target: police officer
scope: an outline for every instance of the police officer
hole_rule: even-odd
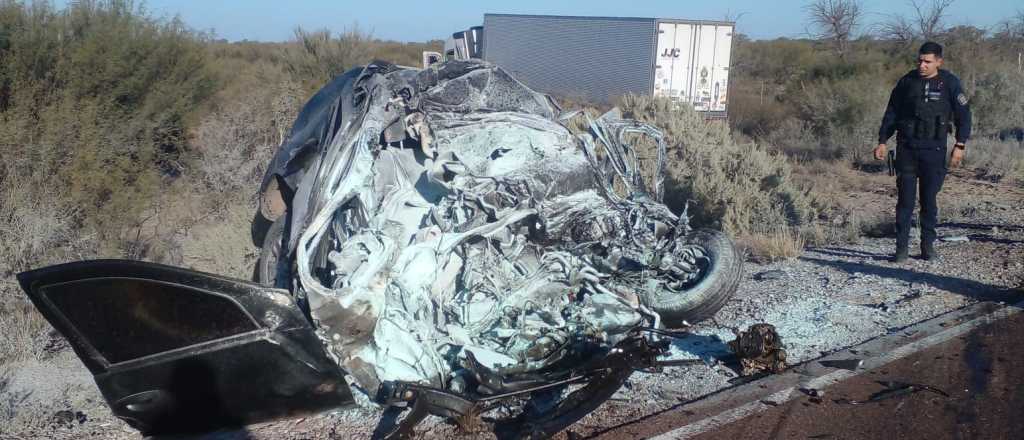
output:
[[[893,133],[897,133],[896,167],[898,198],[896,210],[897,230],[895,262],[907,261],[911,218],[915,205],[915,195],[920,195],[921,257],[926,260],[938,259],[934,246],[937,213],[936,197],[942,186],[947,169],[945,156],[951,123],[956,126],[955,143],[950,158],[950,166],[957,167],[962,160],[971,129],[971,116],[967,98],[962,89],[959,79],[948,71],[940,69],[943,64],[942,46],[933,42],[925,42],[918,51],[917,68],[903,76],[892,91],[879,131],[879,143],[873,152],[876,160],[883,160],[887,152],[886,143]]]

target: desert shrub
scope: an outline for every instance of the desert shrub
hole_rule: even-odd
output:
[[[757,227],[752,231],[738,238],[739,245],[744,249],[746,254],[755,261],[766,263],[789,259],[797,257],[803,252],[804,247],[807,243],[805,237],[801,234],[788,227]]]
[[[145,10],[129,1],[77,1],[58,11],[50,2],[0,2],[0,27],[6,31],[0,54],[5,66],[0,72],[0,121],[4,122],[1,160],[32,165],[29,169],[46,180],[39,179],[48,189],[67,188],[66,197],[56,202],[75,214],[73,221],[83,232],[96,234],[109,253],[121,247],[124,230],[141,221],[141,216],[167,180],[179,175],[194,159],[187,142],[187,125],[190,112],[213,92],[216,83],[206,67],[205,37],[188,30],[179,19],[152,19]]]
[[[48,188],[50,184],[18,163],[0,163],[0,335],[0,366],[6,362],[39,357],[46,342],[50,326],[29,302],[15,280],[15,275],[22,271],[37,268],[43,263],[54,264],[94,255],[91,251],[95,244],[92,236],[77,234],[74,223],[75,213],[71,204],[65,203],[59,188]]]
[[[42,357],[50,326],[48,322],[39,314],[28,300],[14,296],[13,287],[10,292],[0,293],[0,330],[6,336],[0,340],[0,367],[8,362]]]
[[[62,202],[59,194],[51,193],[41,189],[44,182],[29,179],[19,180],[19,176],[8,173],[6,177],[0,176],[0,236],[0,257],[3,261],[0,276],[9,277],[16,272],[26,270],[42,260],[63,260],[84,238],[76,234],[73,221],[75,213],[70,205]]]
[[[352,68],[377,59],[399,65],[417,67],[422,64],[422,52],[427,50],[436,51],[442,50],[443,42],[436,40],[425,43],[404,43],[374,39],[370,34],[363,31],[354,24],[347,29],[336,35],[327,29],[313,31],[297,27],[293,39],[286,44],[280,46],[280,50],[276,58],[290,75],[293,81],[301,85],[308,97],[334,77]]]
[[[202,192],[210,197],[217,196],[222,204],[235,200],[246,203],[252,203],[260,181],[273,155],[286,136],[301,105],[304,93],[279,66],[257,61],[238,71],[232,82],[220,91],[203,111],[204,116],[195,129],[192,142],[201,158],[193,173]],[[219,60],[219,64],[231,64]]]
[[[974,119],[974,137],[997,135],[1000,130],[1024,127],[1024,73],[1015,66],[1005,64],[979,75],[973,96],[970,103]]]
[[[803,162],[821,158],[835,156],[836,152],[829,150],[822,146],[820,139],[814,133],[809,122],[794,117],[790,117],[781,121],[776,128],[759,138],[776,150],[781,152],[793,159]]]
[[[370,37],[356,27],[345,31],[336,36],[328,29],[310,31],[300,27],[295,30],[294,39],[287,45],[283,47],[281,58],[286,71],[311,94],[338,75],[355,66],[368,61],[371,55],[369,43]]]
[[[790,100],[798,110],[796,115],[821,141],[817,157],[820,158],[852,160],[857,154],[873,143],[877,136],[878,125],[887,103],[892,84],[888,83],[876,76],[864,74],[854,74],[836,79],[825,76],[815,81],[801,82],[799,88],[793,91]]]
[[[974,169],[979,176],[993,180],[1011,179],[1020,182],[1024,182],[1024,144],[1014,140],[1001,141],[991,138],[983,137],[971,141],[964,158],[964,166]]]
[[[816,211],[815,203],[806,191],[795,184],[790,177],[791,169],[787,159],[753,143],[740,144],[734,141],[726,124],[718,121],[709,121],[687,106],[678,106],[668,100],[631,95],[621,98],[620,105],[624,116],[655,125],[663,130],[668,147],[666,202],[675,211],[681,211],[688,200],[694,201],[688,211],[695,225],[721,228],[736,235],[742,235],[769,228],[799,226],[813,218]]]

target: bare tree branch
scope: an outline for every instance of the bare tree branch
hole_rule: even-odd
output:
[[[888,16],[884,21],[875,25],[875,33],[880,39],[893,40],[908,46],[914,42],[917,37],[917,32],[913,24],[905,17],[893,14]]]
[[[830,41],[841,58],[845,56],[848,50],[849,41],[855,28],[858,26],[863,13],[860,0],[814,0],[805,7],[809,16],[810,23],[816,32],[812,35],[817,39]]]
[[[735,23],[739,21],[741,17],[747,14],[747,11],[740,11],[734,12],[728,9],[724,15],[724,21],[731,22]]]
[[[929,3],[924,0],[911,0],[911,6],[915,9],[919,35],[926,40],[930,40],[945,30],[943,19],[945,16],[945,10],[952,4],[954,0],[931,0]]]
[[[955,0],[909,0],[908,3],[914,12],[911,17],[895,14],[889,15],[886,19],[874,26],[875,33],[879,38],[896,41],[908,46],[917,41],[933,39],[947,31],[945,20],[947,9]]]

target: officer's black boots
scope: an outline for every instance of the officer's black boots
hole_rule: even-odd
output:
[[[939,256],[934,246],[933,242],[926,241],[922,241],[921,246],[921,257],[925,260],[938,260]]]
[[[903,246],[898,245],[896,251],[894,258],[894,262],[898,263],[902,263],[907,261],[909,256],[908,247],[905,245],[901,245]]]

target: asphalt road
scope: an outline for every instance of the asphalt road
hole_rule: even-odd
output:
[[[730,422],[718,424],[693,436],[694,431],[672,425],[674,417],[654,418],[647,423],[648,435],[611,430],[601,437],[642,437],[661,432],[661,438],[695,438],[704,440],[779,439],[1024,439],[1024,313],[1017,313],[976,327],[960,335],[893,361],[864,370],[815,391],[805,389],[773,402],[771,397],[759,399],[759,409]],[[874,394],[888,390],[887,384],[893,382],[925,385],[935,389],[895,395],[881,400],[869,401]],[[687,426],[699,424],[688,417]],[[847,401],[863,402],[853,405]]]

